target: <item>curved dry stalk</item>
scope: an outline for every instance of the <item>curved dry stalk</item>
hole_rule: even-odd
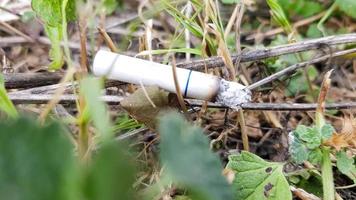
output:
[[[75,70],[73,67],[68,69],[60,84],[61,84],[62,87],[58,88],[52,98],[48,103],[44,110],[41,113],[38,119],[41,122],[39,123],[44,123],[45,120],[47,116],[52,109],[60,100],[61,95],[64,93],[65,89],[66,89],[65,84],[71,80],[72,80],[73,76],[75,72]]]

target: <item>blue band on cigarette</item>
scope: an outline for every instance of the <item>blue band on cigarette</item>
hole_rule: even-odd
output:
[[[184,97],[188,96],[187,95],[188,90],[188,86],[189,84],[192,71],[193,70],[190,70],[188,76],[185,88],[184,93]]]

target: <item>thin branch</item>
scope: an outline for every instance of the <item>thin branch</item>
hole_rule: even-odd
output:
[[[283,76],[288,75],[295,72],[298,69],[304,67],[308,65],[313,64],[324,61],[328,60],[331,57],[337,57],[345,55],[356,52],[356,48],[352,49],[337,52],[332,55],[328,55],[324,56],[308,61],[300,63],[295,64],[288,67],[274,74],[252,84],[246,87],[251,90],[252,90],[257,88],[263,85],[273,81],[282,77]]]
[[[46,72],[40,72],[36,73],[17,73],[3,74],[5,81],[5,87],[8,89],[25,88],[29,88],[48,85],[55,84],[59,82],[63,76],[63,72],[52,72],[54,73]],[[293,72],[297,69],[309,65],[328,60],[330,57],[329,55],[325,56],[301,63],[296,64],[286,68],[272,75],[253,84],[248,87],[250,89],[254,89],[260,86],[275,80],[283,76]],[[346,55],[351,53],[356,52],[356,49],[350,49],[348,50],[341,51],[333,54],[332,57],[336,57]],[[123,84],[118,81],[110,80],[107,82],[110,85],[114,85]],[[177,66],[183,67],[183,64],[177,64]],[[194,65],[194,61],[190,63]]]
[[[326,45],[327,46],[331,46],[341,44],[352,43],[356,43],[356,33],[350,34],[338,35],[308,40],[300,42],[284,45],[277,46],[269,48],[260,49],[244,52],[240,55],[234,55],[232,57],[234,64],[238,60],[239,56],[241,57],[241,62],[247,62],[256,61],[268,58],[273,57],[279,56],[287,54],[295,53],[312,50],[319,49]],[[204,69],[205,65],[209,68],[220,67],[224,66],[223,58],[219,57],[213,57],[203,60],[196,60],[192,62],[189,62],[177,64],[177,67],[186,68],[197,70],[200,70]]]
[[[100,27],[97,28],[97,29],[102,37],[103,37],[106,44],[110,49],[113,53],[114,52],[118,53],[119,51],[115,44],[111,38],[107,33],[106,30]]]
[[[245,103],[239,106],[245,110],[260,110],[281,111],[307,111],[314,110],[318,107],[316,103]],[[325,105],[325,109],[331,110],[350,109],[356,109],[356,102],[342,102],[340,103],[333,103],[327,104]],[[185,101],[192,107],[200,107],[203,105],[203,101],[199,100],[191,99],[186,99]],[[210,102],[209,104],[208,102],[208,107],[213,108],[227,108],[227,107],[220,104]]]
[[[64,75],[64,73],[60,72],[53,73],[49,72],[42,72],[38,73],[13,73],[3,74],[5,83],[5,87],[8,89],[23,88],[29,88],[48,85],[55,84],[59,82]]]
[[[304,111],[315,110],[318,105],[314,103],[310,104],[306,103],[243,103],[240,107],[245,110],[260,110],[283,111]],[[45,104],[53,98],[53,95],[45,94],[9,94],[10,99],[12,100],[14,104]],[[325,109],[333,110],[346,109],[356,109],[356,102],[344,102],[340,103],[333,103],[325,105]],[[109,95],[101,96],[101,99],[111,105],[118,105],[124,97],[118,96]],[[65,94],[61,96],[59,100],[61,104],[73,104],[77,99],[76,95]],[[201,107],[203,105],[203,101],[199,100],[187,99],[184,101],[188,102],[189,106],[197,107]],[[228,108],[220,104],[212,103],[208,103],[208,107],[215,108]]]
[[[36,87],[41,87],[55,84],[59,83],[59,82],[64,75],[62,72],[38,72],[36,73],[13,73],[3,74],[3,75],[5,82],[5,88],[8,89],[36,89]],[[119,81],[113,80],[108,80],[104,83],[106,87],[116,86],[126,84],[124,83]]]
[[[347,34],[330,36],[321,38],[313,39],[295,43],[267,48],[252,50],[246,52],[242,52],[241,55],[236,55],[232,56],[234,64],[240,56],[241,58],[241,62],[249,62],[283,55],[288,54],[318,49],[322,48],[324,46],[330,46],[342,44],[352,43],[356,43],[356,33],[350,33],[352,34]],[[177,67],[192,69],[197,70],[202,70],[205,68],[205,64],[209,68],[219,67],[223,67],[224,63],[221,57],[211,57],[207,59],[195,60],[190,62],[178,63]],[[13,43],[29,43],[21,37],[16,38],[0,38],[0,47],[3,47]],[[37,41],[43,44],[50,45],[49,39],[45,37],[39,37]],[[80,45],[76,43],[71,43],[70,41],[69,46],[70,48],[79,49]]]
[[[10,92],[9,97],[15,105],[16,104],[46,104],[54,98],[54,94],[11,94]],[[78,96],[70,94],[64,94],[59,97],[59,103],[64,104],[74,104],[77,100]],[[109,104],[111,104],[115,105],[119,104],[123,97],[117,96],[110,96],[106,95],[101,97],[101,99]]]

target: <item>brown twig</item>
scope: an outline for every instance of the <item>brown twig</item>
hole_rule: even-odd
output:
[[[111,38],[103,28],[99,27],[96,29],[98,30],[100,34],[103,38],[106,44],[110,49],[112,52],[116,52],[117,54],[118,50],[118,49],[114,43]]]
[[[5,22],[1,21],[0,20],[0,25],[4,26],[6,28],[16,34],[20,36],[26,40],[26,41],[30,42],[34,42],[34,39],[33,39],[29,36],[25,34],[16,28]]]
[[[241,108],[245,110],[260,110],[281,111],[307,111],[314,110],[318,107],[316,103],[245,103],[240,105]],[[333,103],[327,104],[325,105],[325,109],[333,110],[346,109],[355,109],[356,107],[356,102],[343,102],[339,103]],[[186,99],[185,101],[192,107],[200,107],[203,105],[203,101],[199,100],[191,99]],[[220,104],[210,102],[209,104],[208,102],[208,107],[213,108],[219,108],[223,109],[228,107],[225,106]]]
[[[175,87],[178,101],[184,113],[188,116],[187,113],[187,108],[184,102],[183,96],[181,90],[177,76],[176,67],[174,56],[172,56],[172,71],[174,82]]]
[[[79,30],[80,34],[80,62],[82,76],[83,75],[88,73],[88,68],[87,43],[87,27],[86,20],[80,19],[78,23]]]
[[[242,52],[241,55],[236,55],[232,56],[233,62],[236,63],[237,58],[241,57],[241,62],[247,62],[256,61],[272,57],[312,50],[319,49],[326,45],[331,46],[341,44],[356,43],[356,33],[350,33],[352,34],[347,34],[331,36],[320,38],[308,40],[291,44],[277,46],[269,48],[259,49]],[[221,57],[211,57],[205,59],[199,60],[195,60],[190,62],[178,63],[177,67],[192,69],[197,70],[203,70],[205,67],[210,68],[221,67],[225,65]],[[11,38],[3,37],[5,38],[0,38],[0,47],[11,45],[14,43],[19,44],[23,43],[27,43],[29,42],[21,37]],[[50,45],[49,39],[45,37],[40,37],[36,40],[43,44]],[[69,48],[78,49],[81,47],[78,43],[69,42]]]
[[[29,88],[48,85],[55,84],[59,82],[64,75],[64,73],[60,72],[50,73],[52,72],[42,72],[38,73],[13,73],[3,74],[5,83],[5,87],[8,89],[23,88]]]
[[[11,94],[10,92],[9,97],[15,105],[16,104],[46,104],[54,98],[54,94]],[[77,95],[69,94],[62,94],[58,99],[59,103],[64,104],[74,104],[78,100],[78,96]],[[116,96],[111,95],[113,96],[102,96],[101,99],[111,105],[118,105],[123,98],[124,97]]]
[[[64,73],[60,72],[39,72],[37,73],[13,73],[3,74],[5,81],[5,88],[8,89],[32,89],[36,90],[37,88],[42,89],[40,87],[48,86],[53,85],[58,83],[64,75]],[[105,85],[105,87],[111,87],[125,84],[127,84],[122,82],[114,80],[106,80]]]
[[[232,56],[233,62],[234,64],[241,56],[241,62],[247,62],[256,61],[272,57],[280,56],[282,55],[301,52],[306,51],[318,49],[322,48],[323,44],[331,46],[341,44],[352,43],[356,43],[356,32],[351,34],[338,35],[308,40],[300,42],[285,45],[281,45],[269,48],[260,49],[243,52],[239,55]],[[207,59],[201,60],[196,60],[192,62],[189,62],[177,64],[177,67],[186,68],[197,70],[200,70],[204,69],[205,65],[209,68],[219,67],[224,66],[224,60],[220,57],[212,57]]]
[[[293,53],[305,50],[320,48],[321,45],[326,43],[319,43],[328,41],[328,45],[356,42],[356,34],[345,34],[347,35],[334,36],[302,42],[286,45],[279,46],[263,50],[254,50],[247,52],[242,52],[241,57],[241,62],[252,61],[270,57],[271,56],[276,56],[289,53]],[[56,84],[62,78],[63,74],[58,72],[54,73],[49,73],[37,73],[29,74],[31,73],[17,74],[5,74],[5,85],[7,89],[20,88],[27,88],[52,84]],[[262,85],[277,79],[280,77],[292,72],[299,68],[307,65],[325,61],[331,57],[328,55],[309,61],[293,65],[273,75],[255,83],[250,86],[250,89],[256,88]],[[178,63],[177,67],[193,69],[204,69],[206,64],[207,68],[223,66],[224,64],[223,59],[216,57],[215,57],[205,59],[206,63],[202,60],[198,60],[182,63]],[[335,57],[341,56],[356,52],[356,49],[351,49],[334,53],[332,56]],[[233,58],[234,64],[239,59],[235,56]],[[0,48],[2,41],[3,38],[0,38]],[[24,39],[20,37],[19,39]],[[41,38],[46,40],[46,38]]]
[[[282,111],[309,111],[317,109],[317,104],[313,103],[312,104],[304,103],[245,103],[239,106],[245,110],[259,110]],[[9,94],[9,98],[13,101],[14,104],[45,104],[49,101],[54,98],[54,95],[44,94]],[[350,109],[356,109],[356,102],[343,102],[339,103],[333,103],[325,105],[325,109],[331,110]],[[118,105],[124,97],[110,95],[106,95],[101,97],[101,99],[111,105]],[[77,100],[77,95],[72,95],[66,94],[60,96],[58,100],[63,104],[74,104]],[[198,100],[187,99],[185,100],[191,107],[201,107],[204,101]],[[213,108],[217,108],[226,109],[227,107],[220,104],[212,103],[208,103],[208,107]]]

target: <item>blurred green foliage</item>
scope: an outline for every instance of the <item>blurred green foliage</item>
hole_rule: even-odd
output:
[[[317,1],[313,0],[278,0],[279,3],[288,16],[294,15],[298,15],[304,17],[309,17],[323,11],[324,8],[323,8],[322,4]]]
[[[190,197],[195,200],[226,200],[233,199],[231,188],[225,179],[222,175],[223,168],[217,155],[214,155],[209,148],[209,141],[207,137],[203,135],[202,129],[189,125],[181,116],[174,113],[171,113],[161,118],[160,122],[159,131],[161,135],[160,152],[160,158],[162,163],[173,182],[187,189]]]
[[[84,184],[84,192],[86,200],[114,200],[118,199],[123,200],[135,200],[134,194],[133,185],[135,181],[135,166],[131,156],[129,155],[128,151],[123,148],[125,146],[121,145],[120,146],[117,142],[113,141],[108,143],[101,147],[97,154],[93,156],[93,161],[87,170],[85,179]]]
[[[222,3],[227,4],[235,4],[240,3],[240,0],[221,0]]]
[[[76,199],[74,183],[79,179],[74,171],[75,169],[73,151],[69,142],[66,138],[65,132],[58,124],[52,123],[44,127],[40,127],[35,121],[21,117],[20,119],[13,121],[0,122],[0,198],[10,200],[45,200]]]
[[[87,121],[92,121],[97,130],[97,135],[102,139],[106,139],[112,137],[112,127],[106,105],[100,98],[102,91],[103,85],[103,81],[99,78],[89,76],[80,81],[80,92],[83,96],[86,102],[86,106],[83,114],[80,120]]]
[[[118,7],[122,6],[123,3],[122,0],[102,0],[101,3],[102,5],[100,6],[104,13],[108,14],[112,14]]]
[[[88,165],[76,162],[75,153],[72,145],[67,138],[66,131],[57,123],[51,123],[45,126],[38,125],[37,122],[26,118],[21,118],[13,121],[0,122],[0,198],[10,200],[72,200],[82,199],[93,200],[97,199],[106,200],[125,199],[130,200],[135,199],[133,193],[133,189],[132,185],[135,179],[135,167],[128,152],[124,144],[120,144],[116,142],[104,142],[95,153]]]
[[[356,169],[355,158],[347,155],[345,151],[338,151],[336,155],[337,163],[337,167],[339,171],[349,177],[355,184],[356,182]]]
[[[340,10],[347,14],[349,16],[355,19],[356,19],[356,1],[354,0],[336,0],[337,5],[339,6]]]

